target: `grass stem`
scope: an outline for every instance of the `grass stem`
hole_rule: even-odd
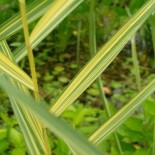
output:
[[[131,45],[132,57],[134,68],[134,72],[136,80],[138,91],[142,90],[141,89],[141,79],[139,67],[138,63],[137,52],[136,43],[135,38],[135,34],[131,39]],[[126,11],[129,17],[133,16],[132,15],[128,7],[126,7]]]
[[[97,50],[96,47],[96,33],[95,18],[95,14],[94,7],[95,3],[94,0],[91,0],[90,3],[89,19],[89,47],[91,55],[92,56],[94,56]],[[106,111],[109,118],[111,117],[111,113],[109,108],[107,99],[103,90],[103,88],[101,76],[100,75],[96,81],[98,85],[98,87],[100,94],[101,100],[103,103]],[[124,155],[123,154],[121,146],[117,133],[115,131],[114,136],[118,147],[119,153],[120,155]]]
[[[31,74],[34,86],[34,95],[36,100],[39,101],[40,99],[39,94],[37,81],[36,74],[34,59],[34,58],[31,45],[29,37],[29,33],[27,21],[26,12],[25,4],[25,0],[19,0],[20,4],[21,15],[22,17],[23,28],[25,41],[28,54],[29,63],[31,72]]]
[[[131,40],[131,43],[132,57],[134,67],[134,71],[137,85],[138,89],[139,92],[141,89],[141,80],[139,67],[138,63],[137,52],[135,39],[135,35],[134,35]]]
[[[20,6],[21,15],[22,19],[23,27],[24,35],[26,46],[28,52],[28,56],[30,68],[32,78],[34,86],[34,94],[35,100],[39,102],[40,100],[39,92],[38,87],[37,79],[36,75],[36,71],[35,67],[34,58],[31,45],[29,35],[28,25],[27,21],[26,12],[25,0],[19,0]],[[48,139],[46,134],[46,130],[43,124],[42,125],[42,132],[44,139],[45,143],[44,146],[46,149],[46,155],[50,155],[51,154],[50,152],[50,148],[48,143]]]

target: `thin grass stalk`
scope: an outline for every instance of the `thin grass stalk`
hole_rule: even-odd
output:
[[[95,3],[94,5],[94,0],[91,0],[90,3],[89,18],[89,48],[91,55],[92,58],[97,52],[96,39],[96,32],[95,17],[94,7]],[[98,87],[100,94],[101,99],[106,109],[106,111],[109,118],[111,116],[110,111],[108,106],[108,102],[106,98],[105,94],[102,88],[103,87],[102,84],[101,76],[99,76],[96,81],[98,85]]]
[[[27,20],[26,13],[25,0],[19,0],[20,4],[21,18],[22,18],[23,28],[25,40],[26,46],[28,52],[28,56],[30,67],[30,69],[31,73],[34,86],[34,94],[35,100],[39,102],[40,100],[39,91],[37,82],[36,71],[35,67],[34,58],[31,45],[29,35],[28,25]],[[46,134],[46,130],[43,124],[42,125],[42,132],[44,139],[45,143],[44,145],[46,149],[46,155],[50,155],[51,154],[50,152],[50,148],[48,143],[48,139]]]
[[[110,111],[107,99],[103,90],[102,89],[103,85],[102,87],[102,81],[100,76],[97,80],[98,87],[100,94],[101,100],[103,103],[107,114],[109,118],[112,116]],[[120,155],[123,155],[122,147],[121,146],[118,136],[116,132],[114,132],[114,137],[119,151]]]
[[[96,32],[95,17],[94,7],[95,3],[94,5],[94,0],[91,0],[90,3],[89,19],[89,48],[91,55],[92,58],[96,53],[97,52],[96,47]],[[110,111],[108,106],[108,102],[106,98],[105,94],[102,88],[103,87],[102,84],[101,76],[98,76],[100,77],[96,80],[97,82],[100,94],[100,96],[104,105],[105,106],[108,117],[110,117],[111,116]]]
[[[95,13],[94,8],[95,4],[94,0],[91,0],[90,3],[89,19],[89,47],[92,58],[96,53],[97,52],[96,48],[97,50],[96,41],[96,30],[95,17]],[[107,114],[109,118],[111,117],[111,113],[109,107],[107,99],[103,90],[102,80],[101,78],[101,74],[97,79],[96,81],[98,85],[98,89],[100,93],[101,102],[102,102],[105,108]],[[119,152],[120,155],[123,155],[122,149],[118,136],[116,132],[114,132],[114,136]]]
[[[95,18],[95,14],[94,7],[95,3],[94,0],[91,0],[90,2],[89,17],[89,49],[92,57],[93,56],[95,55],[97,50],[96,47],[96,31]]]
[[[142,86],[141,85],[141,79],[139,67],[138,63],[137,52],[136,46],[135,35],[131,38],[131,43],[132,57],[134,68],[134,72],[136,80],[138,91],[140,91]]]
[[[26,12],[25,4],[25,0],[19,0],[20,4],[21,17],[22,19],[23,27],[24,35],[26,46],[28,52],[28,56],[30,68],[32,78],[34,86],[34,95],[36,100],[39,101],[40,99],[39,94],[37,81],[36,74],[35,66],[34,62],[34,58],[31,45],[29,35],[28,25],[27,21]]]
[[[155,91],[155,79],[154,79],[142,90],[128,103],[122,108],[114,115],[104,124],[96,131],[89,137],[89,141],[90,141],[95,144],[98,144],[105,140],[108,136],[120,126],[135,110],[142,104],[145,99]]]
[[[136,80],[138,92],[139,91],[141,90],[141,79],[139,67],[138,63],[139,65],[137,55],[136,41],[135,36],[136,38],[136,34],[135,33],[131,39],[131,45],[132,57],[134,69],[135,78]],[[128,7],[126,7],[126,10],[129,17],[132,17],[131,13]]]

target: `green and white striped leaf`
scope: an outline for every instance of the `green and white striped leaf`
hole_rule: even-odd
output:
[[[33,90],[33,83],[31,78],[22,70],[16,65],[8,58],[3,54],[2,53],[1,51],[0,54],[0,67],[1,71],[2,71],[11,77],[15,79],[23,84],[29,88]]]
[[[90,136],[89,141],[90,141],[95,144],[98,144],[103,141],[112,133],[130,116],[136,109],[139,105],[141,105],[146,98],[154,92],[155,92],[155,79],[151,82],[141,91],[127,104],[120,110],[114,115],[102,126],[95,132]]]
[[[23,105],[19,104],[19,102],[15,100],[13,96],[9,94],[9,98],[15,114],[18,121],[26,142],[27,148],[30,154],[46,154],[46,143],[45,143],[42,131],[42,125],[38,119],[36,119],[32,113]],[[0,43],[0,48],[6,56],[12,60],[14,62],[15,62],[12,56],[12,54],[6,42],[4,41]],[[9,77],[3,75],[5,74],[1,74],[1,78],[3,78],[5,77],[10,80],[11,83],[13,83],[13,85],[17,86],[19,90],[20,90],[26,94],[28,95],[29,94],[28,89],[19,83],[14,80],[13,80]]]
[[[155,9],[155,2],[154,0],[150,0],[120,29],[106,45],[102,47],[98,53],[93,57],[81,71],[71,83],[68,87],[58,99],[55,103],[53,107],[51,107],[50,112],[54,112],[56,116],[60,115],[61,113],[79,97],[92,83],[108,66],[115,58],[117,56],[124,46],[133,35],[142,25]]]
[[[48,111],[43,104],[36,104],[34,100],[31,97],[24,94],[16,88],[9,84],[8,81],[1,77],[0,84],[5,91],[10,95],[13,95],[16,101],[17,99],[22,106],[22,104],[25,106],[37,116],[46,126],[48,128],[54,133],[62,139],[69,145],[82,155],[101,155],[101,153],[90,143],[84,138],[76,132],[70,127],[66,125],[66,123],[55,117],[51,114]]]
[[[34,29],[31,35],[30,36],[30,40],[32,47],[33,48],[37,46],[53,29],[55,29],[56,26],[70,13],[81,3],[82,3],[83,0],[72,0],[66,1],[58,0],[53,3],[53,4],[47,12],[40,20]],[[19,62],[27,53],[27,51],[25,45],[26,44],[22,44],[21,46],[14,51],[15,52],[14,54],[16,61],[17,62]]]
[[[30,23],[34,21],[44,14],[48,9],[54,1],[54,0],[39,0],[35,1],[29,5],[27,7],[27,13],[28,23]],[[20,13],[18,13],[15,15],[11,18],[10,18],[6,21],[0,25],[0,30],[1,34],[0,37],[0,41],[4,40],[5,39],[6,39],[11,36],[22,28],[22,25]]]

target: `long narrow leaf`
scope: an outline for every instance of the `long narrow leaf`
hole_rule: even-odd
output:
[[[31,45],[30,43],[29,34],[27,19],[26,12],[25,0],[19,0],[20,5],[21,17],[22,17],[23,29],[25,41],[26,47],[27,47],[28,55],[29,62],[31,74],[34,87],[34,92],[33,90],[34,94],[35,100],[40,101],[40,97],[39,93],[37,80],[35,67],[34,58]],[[44,138],[44,143],[45,141],[44,145],[46,149],[46,155],[50,155],[51,154],[50,149],[49,143],[48,142],[48,138],[46,132],[45,126],[42,123],[42,135]]]
[[[34,93],[35,99],[39,100],[40,99],[39,94],[38,86],[37,81],[36,72],[34,60],[34,57],[31,45],[29,36],[29,32],[27,20],[26,11],[25,0],[19,0],[20,6],[21,15],[22,19],[23,29],[25,42],[28,53],[28,57],[30,69],[31,74],[34,87]]]
[[[2,24],[0,26],[0,41],[1,41],[8,38],[8,37],[12,35],[18,31],[22,28],[22,25],[20,13],[18,13],[15,15],[11,18],[10,18]],[[53,2],[55,1],[53,0],[38,0],[36,1],[35,1],[29,5],[27,7],[27,13],[28,19],[28,23],[30,23],[34,21],[45,13]]]
[[[18,121],[26,142],[27,147],[29,154],[33,155],[35,154],[39,155],[42,154],[46,154],[46,148],[42,131],[42,125],[39,120],[35,118],[31,111],[27,110],[24,105],[20,105],[18,101],[16,101],[12,95],[9,95],[9,97],[13,110]],[[6,42],[4,41],[0,43],[0,48],[7,57],[14,62],[15,62],[12,56],[12,54]],[[20,90],[26,94],[29,94],[28,89],[19,83],[9,77],[5,76],[6,78],[10,80],[13,85],[17,86]],[[4,74],[0,74],[3,76],[4,78]]]
[[[96,32],[95,17],[95,10],[94,12],[95,1],[93,0],[91,0],[90,3],[89,21],[89,46],[90,52],[92,56],[95,55],[96,51]],[[102,81],[101,76],[99,76],[96,81],[97,83],[101,101],[102,105],[103,104],[108,117],[110,118],[111,116],[111,114],[108,102],[104,92],[103,89]],[[122,149],[117,133],[114,133],[114,137],[117,145],[118,150],[120,155],[123,155]]]
[[[71,0],[67,1],[57,0],[50,8],[47,12],[41,19],[38,23],[36,27],[34,29],[31,35],[30,36],[30,41],[33,48],[37,46],[54,28],[72,11],[81,3],[82,3],[83,0]],[[16,49],[14,54],[16,61],[17,62],[21,60],[27,53],[27,51],[25,45],[26,44],[22,44],[19,48]]]
[[[68,144],[78,151],[80,154],[85,155],[97,155],[101,154],[99,151],[85,139],[80,135],[74,131],[71,127],[67,126],[66,123],[55,117],[51,114],[48,111],[43,104],[36,104],[34,100],[31,97],[24,94],[16,88],[9,84],[8,81],[1,77],[0,84],[2,87],[8,94],[13,95],[16,100],[20,101],[20,104],[23,104],[37,116],[48,128],[58,136],[61,138]]]
[[[54,105],[49,111],[55,113],[57,116],[61,114],[67,107],[73,103],[82,92],[86,90],[91,83],[103,72],[114,59],[116,57],[127,42],[133,35],[142,25],[149,16],[151,15],[155,8],[155,2],[154,0],[150,0],[122,27],[106,45],[94,56],[82,70],[71,83],[68,87],[58,99]]]
[[[93,142],[94,144],[98,144],[106,138],[113,132],[129,117],[136,109],[140,104],[142,104],[145,99],[155,91],[155,79],[151,82],[140,92],[127,104],[120,110],[114,115],[101,127],[91,136],[90,135],[89,141]]]
[[[26,86],[31,89],[33,89],[33,83],[30,77],[16,65],[11,61],[6,56],[0,52],[0,69],[7,74],[12,77]]]
[[[134,72],[137,85],[138,91],[141,90],[141,79],[139,66],[138,61],[137,50],[136,45],[135,34],[131,39],[131,45],[132,57],[134,69]]]

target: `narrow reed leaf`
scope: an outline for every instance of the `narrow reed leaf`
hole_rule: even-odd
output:
[[[100,49],[100,50],[87,64],[76,77],[70,84],[68,87],[53,105],[53,107],[51,107],[50,112],[54,112],[56,116],[60,115],[61,113],[79,97],[90,85],[108,66],[115,58],[119,53],[128,41],[133,35],[142,25],[150,15],[151,15],[155,8],[155,2],[154,0],[150,0],[120,29],[107,44]]]
[[[11,36],[22,28],[22,25],[20,13],[15,14],[12,18],[10,18],[6,21],[0,25],[0,41],[1,41],[5,39],[6,39]],[[48,9],[54,1],[54,0],[38,0],[31,3],[31,4],[27,6],[27,11],[28,23],[30,23],[34,21],[44,14]]]
[[[136,34],[135,33],[131,39],[131,44],[132,58],[134,68],[134,72],[137,85],[137,89],[138,91],[141,90],[141,80],[139,66],[137,55],[136,41],[135,36],[136,38]],[[129,17],[131,17],[132,16],[130,11],[128,7],[126,7],[126,10]]]
[[[33,83],[30,77],[22,70],[9,59],[3,54],[2,53],[1,51],[0,54],[0,68],[3,72],[12,77],[23,84],[29,88],[33,90],[34,88]]]
[[[76,132],[70,127],[66,125],[66,123],[55,117],[51,114],[48,111],[43,104],[36,104],[36,103],[31,97],[26,95],[16,88],[11,85],[5,78],[1,78],[0,83],[0,84],[5,91],[9,94],[14,96],[14,97],[16,101],[17,99],[22,106],[23,104],[37,116],[46,126],[48,128],[53,132],[59,137],[63,139],[66,143],[83,155],[100,155],[101,153],[91,144],[84,138]]]
[[[32,43],[35,46],[36,43],[38,46],[38,44],[42,38],[45,38],[64,18],[63,14],[65,17],[74,9],[82,2],[82,0],[76,1],[78,0],[72,0],[68,1],[56,0],[51,7],[41,19],[37,24],[35,28],[33,30],[31,34],[31,38],[30,38]],[[38,39],[39,37],[40,39],[40,40]],[[52,28],[51,26],[52,24]],[[35,44],[34,43],[35,41]]]
[[[141,91],[127,104],[115,114],[102,126],[95,132],[89,137],[89,141],[90,141],[95,144],[98,144],[104,140],[120,126],[138,107],[138,106],[142,104],[145,99],[155,91],[155,79],[151,82]]]
[[[40,99],[38,87],[36,73],[34,59],[31,45],[29,37],[29,33],[27,20],[26,13],[25,0],[19,0],[20,4],[21,18],[22,18],[23,28],[25,41],[28,53],[28,57],[30,66],[31,73],[34,87],[34,96],[36,101],[40,101]],[[51,154],[47,136],[45,126],[42,125],[42,137],[44,137],[44,141],[45,143],[43,144],[46,149],[46,155],[50,155]]]
[[[59,0],[55,1],[47,12],[40,20],[34,29],[31,35],[30,36],[30,40],[32,47],[33,48],[37,46],[50,32],[51,34],[51,32],[63,19],[81,3],[82,3],[83,0],[74,0],[66,1]],[[14,51],[15,52],[14,54],[16,61],[17,62],[18,62],[27,54],[27,50],[26,49],[25,44],[22,44],[21,46]]]
[[[15,98],[11,95],[9,95],[9,98],[13,109],[16,117],[19,123],[19,125],[24,136],[24,138],[26,142],[27,149],[30,155],[32,155],[36,154],[40,155],[44,152],[46,152],[44,147],[44,142],[42,138],[39,133],[41,132],[41,131],[38,127],[36,123],[36,119],[34,119],[34,116],[22,105],[20,105],[18,101],[14,99]]]
[[[136,80],[138,91],[142,90],[141,89],[141,80],[139,66],[137,55],[137,50],[136,46],[135,35],[131,38],[131,45],[132,57],[134,68],[134,72]]]
[[[96,52],[96,30],[95,17],[95,13],[94,9],[95,5],[95,1],[93,0],[91,0],[90,3],[89,19],[89,47],[91,55],[94,56]],[[104,107],[109,118],[111,117],[111,113],[110,111],[108,102],[104,92],[103,89],[102,81],[101,76],[99,76],[96,81],[97,85],[98,85],[98,89],[100,93],[101,104],[102,102],[104,106]],[[123,155],[122,148],[118,137],[116,132],[115,131],[114,136],[119,152],[120,155]]]
[[[27,149],[30,155],[39,154],[46,154],[46,150],[44,146],[45,144],[43,136],[41,133],[42,133],[42,129],[40,121],[32,114],[32,112],[27,109],[26,109],[24,105],[20,105],[18,101],[16,101],[12,95],[9,95],[9,97],[13,110],[18,121],[26,142]],[[13,58],[12,54],[6,42],[7,41],[3,41],[1,42],[0,43],[0,50],[13,62],[15,62]],[[12,84],[16,86],[23,92],[28,95],[29,93],[27,88],[22,85],[11,78],[5,75],[5,76]],[[4,78],[4,74],[1,74],[1,78],[3,76]]]
[[[34,58],[31,45],[29,37],[29,33],[27,20],[26,13],[25,0],[19,0],[20,4],[21,17],[22,19],[23,27],[25,42],[28,53],[28,56],[30,68],[31,73],[34,87],[34,95],[36,100],[40,100],[38,88],[36,73],[35,67]]]
[[[96,47],[96,31],[95,16],[94,7],[95,3],[94,0],[93,0],[88,3],[90,3],[89,16],[89,48],[91,56],[94,56],[95,55],[97,50]]]

